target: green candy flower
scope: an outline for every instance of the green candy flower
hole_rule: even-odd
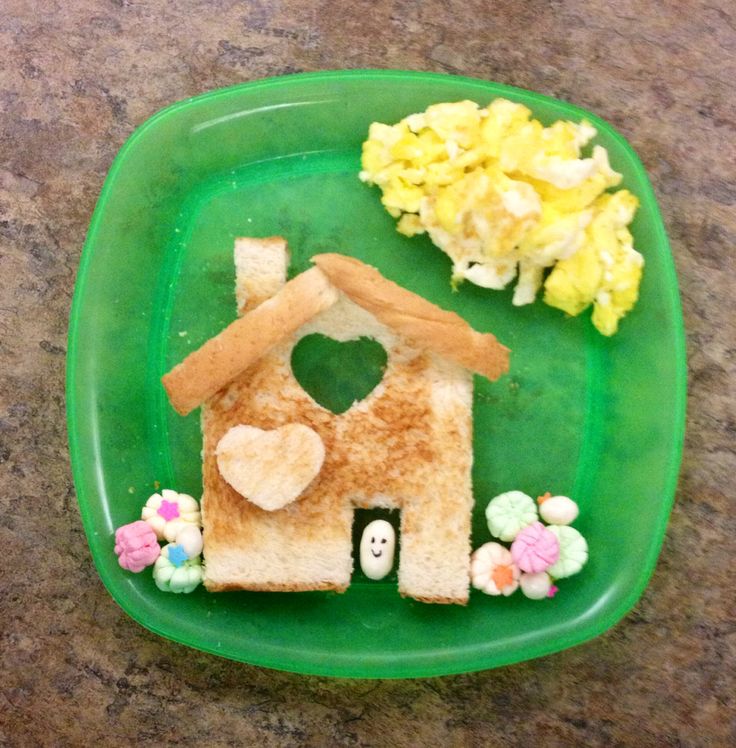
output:
[[[520,491],[510,491],[497,496],[490,501],[486,509],[486,517],[491,534],[498,539],[508,542],[513,541],[518,533],[525,527],[537,521],[538,517],[536,504],[532,498]]]
[[[588,545],[583,536],[575,529],[569,526],[550,525],[547,529],[555,535],[559,541],[560,551],[558,561],[546,570],[553,579],[562,579],[573,575],[579,572],[588,560]]]
[[[190,593],[200,584],[203,578],[203,570],[201,558],[198,556],[191,559],[187,559],[185,551],[178,544],[170,543],[163,548],[161,554],[156,561],[153,568],[153,576],[157,587],[162,591],[177,593]]]

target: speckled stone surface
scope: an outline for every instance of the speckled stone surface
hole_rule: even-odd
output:
[[[546,2],[404,0],[399,2],[181,0],[176,2],[4,0],[0,5],[0,546],[0,743],[10,745],[171,744],[242,745],[562,745],[713,746],[735,744],[736,597],[734,593],[736,433],[734,374],[736,202],[736,12],[727,0]],[[650,585],[633,612],[613,629],[592,642],[546,658],[484,673],[409,682],[336,681],[266,671],[205,655],[158,638],[132,621],[112,602],[95,573],[82,530],[68,465],[63,388],[67,322],[76,269],[90,216],[112,158],[134,127],[174,100],[245,80],[294,71],[374,66],[464,73],[539,90],[591,109],[618,127],[638,151],[652,177],[672,243],[681,285],[688,339],[690,378],[689,420],[680,486],[662,554]]]

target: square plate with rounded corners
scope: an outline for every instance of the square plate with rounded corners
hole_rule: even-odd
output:
[[[674,495],[684,433],[685,363],[683,326],[673,260],[650,183],[634,151],[611,126],[581,109],[539,94],[469,78],[401,71],[353,71],[296,75],[248,83],[179,102],[153,116],[130,137],[113,164],[95,210],[81,260],[70,323],[67,388],[70,449],[79,506],[94,560],[107,590],[129,615],[156,633],[199,649],[257,665],[305,673],[359,677],[418,677],[480,670],[547,654],[593,638],[618,621],[641,595],[656,562]],[[547,490],[573,496],[582,509],[576,525],[589,541],[591,560],[582,574],[562,581],[556,598],[536,603],[519,594],[499,600],[474,592],[467,607],[426,605],[399,597],[394,577],[376,584],[357,574],[345,595],[242,593],[171,595],[157,591],[149,571],[135,575],[121,570],[113,550],[114,528],[134,520],[155,485],[195,494],[201,493],[199,415],[180,418],[170,409],[159,381],[164,372],[235,318],[233,240],[237,235],[264,236],[285,235],[293,251],[291,275],[307,267],[310,255],[327,250],[351,254],[377,266],[384,274],[443,307],[457,311],[477,329],[493,331],[512,351],[511,373],[494,384],[475,377],[473,546],[490,540],[482,513],[489,498],[514,487],[535,496]],[[546,124],[560,118],[592,121],[614,167],[642,203],[631,230],[646,261],[640,301],[611,340],[599,335],[586,314],[572,319],[540,303],[512,308],[509,292],[491,292],[465,283],[456,294],[449,287],[450,261],[424,237],[403,238],[380,203],[378,191],[358,181],[360,147],[371,121],[392,122],[437,102],[471,99],[483,105],[499,95],[526,104]]]

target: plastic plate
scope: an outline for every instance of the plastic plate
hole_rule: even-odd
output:
[[[114,162],[96,207],[82,256],[71,315],[67,387],[70,450],[80,510],[93,558],[106,588],[129,615],[159,635],[226,657],[273,668],[307,673],[359,677],[414,677],[480,670],[550,653],[593,638],[621,619],[643,592],[660,549],[675,489],[684,429],[685,377],[684,335],[674,266],[652,189],[636,154],[618,133],[596,116],[545,96],[480,80],[432,74],[389,71],[352,71],[289,76],[236,86],[177,103],[152,117],[129,138]],[[233,237],[285,235],[293,251],[292,274],[307,268],[309,256],[325,250],[351,254],[377,266],[384,274],[443,307],[457,311],[477,329],[493,331],[512,351],[511,373],[495,383],[475,378],[473,546],[490,540],[482,513],[489,498],[513,487],[535,496],[547,490],[572,496],[582,507],[576,526],[590,542],[590,562],[581,574],[560,582],[557,597],[538,603],[517,594],[501,600],[474,592],[467,607],[426,605],[399,597],[394,577],[371,583],[357,572],[346,594],[196,593],[176,596],[158,591],[149,570],[137,575],[121,570],[113,550],[114,528],[139,518],[140,507],[158,485],[197,495],[201,493],[199,414],[180,419],[170,408],[159,381],[164,372],[235,318]],[[542,121],[589,118],[628,188],[642,200],[633,228],[635,244],[647,259],[639,303],[612,339],[599,335],[586,315],[571,319],[539,302],[524,308],[512,308],[509,292],[493,292],[465,284],[454,294],[449,285],[449,260],[424,237],[404,238],[380,203],[378,191],[358,181],[360,147],[371,121],[394,122],[433,103],[468,98],[484,105],[499,95],[527,104]]]

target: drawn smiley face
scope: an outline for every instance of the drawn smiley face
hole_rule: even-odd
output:
[[[379,580],[385,577],[392,569],[394,560],[396,537],[394,529],[390,523],[385,520],[374,520],[366,526],[363,532],[360,545],[360,563],[363,573],[370,579]]]

